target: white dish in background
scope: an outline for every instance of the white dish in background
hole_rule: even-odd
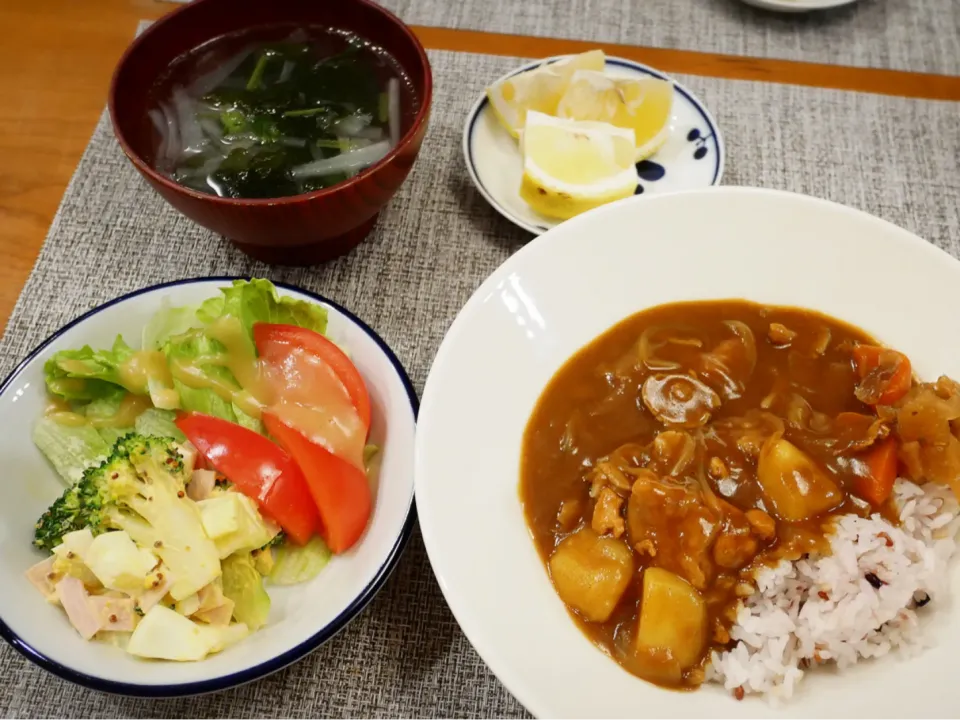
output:
[[[376,594],[397,563],[413,527],[413,445],[418,398],[398,359],[376,333],[345,309],[317,295],[277,283],[280,294],[319,303],[328,309],[328,336],[347,349],[366,382],[374,411],[370,438],[382,451],[372,516],[364,535],[350,552],[333,558],[320,574],[310,582],[290,587],[267,586],[273,603],[267,625],[238,644],[199,662],[147,662],[104,643],[83,641],[60,608],[45,603],[23,573],[45,555],[31,545],[35,521],[65,488],[31,440],[32,425],[46,406],[43,364],[54,352],[84,346],[109,347],[118,333],[138,346],[143,326],[165,299],[172,305],[193,305],[215,295],[234,278],[211,278],[176,282],[144,289],[101,305],[60,330],[29,355],[0,386],[0,454],[4,459],[4,500],[0,507],[0,577],[5,585],[0,597],[0,635],[30,660],[65,679],[105,692],[148,697],[170,697],[218,691],[263,677],[300,659],[342,630]]]
[[[841,672],[815,672],[806,677],[791,700],[774,708],[758,697],[738,702],[720,686],[705,686],[697,692],[668,692],[627,673],[580,632],[555,592],[528,531],[518,495],[521,438],[536,401],[552,376],[576,351],[621,320],[650,306],[682,300],[737,298],[819,310],[860,327],[908,355],[921,379],[960,375],[960,262],[911,233],[864,213],[818,199],[782,192],[743,188],[715,189],[620,201],[572,219],[520,249],[483,283],[456,317],[437,354],[424,390],[416,442],[416,490],[419,521],[429,557],[446,599],[467,637],[508,690],[537,717],[771,717],[931,717],[953,712],[960,706],[960,691],[954,679],[956,646],[960,643],[960,613],[948,597],[930,616],[933,645],[911,661],[892,655]],[[956,564],[950,582],[954,597],[960,588]]]
[[[762,9],[785,13],[802,13],[820,10],[825,10],[850,5],[858,0],[741,0],[745,4]]]
[[[719,184],[723,176],[725,149],[722,137],[715,121],[701,101],[682,85],[674,81],[674,103],[670,122],[671,134],[664,146],[648,160],[637,165],[641,178],[637,193],[645,196],[706,187]],[[502,128],[484,93],[468,114],[463,136],[463,151],[468,172],[473,182],[485,199],[504,217],[532,233],[540,234],[564,221],[545,217],[531,209],[519,194],[523,169],[518,141]],[[651,76],[663,79],[672,79],[649,67],[629,60],[607,56],[605,72],[615,77]],[[568,56],[559,56],[529,63],[509,73],[490,85],[512,76]]]

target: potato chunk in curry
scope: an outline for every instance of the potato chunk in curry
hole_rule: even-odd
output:
[[[761,450],[758,465],[758,480],[765,498],[770,503],[773,514],[781,520],[797,522],[812,518],[838,506],[843,502],[844,497],[838,486],[812,458],[781,436],[775,435],[768,439]]]
[[[694,666],[700,661],[707,637],[707,607],[699,592],[685,580],[675,574],[657,567],[648,567],[643,572],[643,586],[636,642],[637,652],[648,655],[653,661],[663,665],[665,672],[671,673],[675,665],[678,680],[680,672]]]
[[[560,542],[548,563],[552,580],[562,600],[587,620],[594,622],[603,622],[608,619],[625,591],[632,577],[634,566],[632,552],[624,542],[611,537],[601,537],[589,527],[584,527]]]

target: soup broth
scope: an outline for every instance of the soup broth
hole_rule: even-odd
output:
[[[404,129],[410,126],[419,104],[410,81],[394,58],[381,48],[353,33],[332,28],[275,26],[267,30],[225,35],[177,59],[155,87],[150,118],[157,134],[153,167],[183,186],[227,198],[267,198],[291,196],[337,185],[384,158],[398,143]]]

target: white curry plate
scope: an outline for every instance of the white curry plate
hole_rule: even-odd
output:
[[[775,708],[755,696],[738,702],[720,686],[706,686],[695,692],[666,691],[628,674],[579,631],[554,590],[526,526],[518,494],[521,439],[535,403],[551,377],[580,348],[624,318],[653,305],[686,300],[733,298],[811,308],[850,322],[909,355],[921,379],[960,375],[960,262],[908,232],[862,212],[814,198],[774,191],[728,187],[619,201],[570,220],[520,249],[484,282],[456,317],[438,352],[424,389],[416,441],[416,492],[419,521],[429,557],[447,601],[468,639],[507,688],[537,717],[795,717],[930,717],[956,713],[960,692],[954,676],[956,648],[960,640],[960,613],[948,597],[928,616],[933,645],[909,661],[893,655],[839,672],[816,671],[804,678],[792,700]],[[951,582],[954,597],[960,588],[956,571]]]
[[[61,677],[96,690],[143,697],[170,697],[218,691],[265,676],[295,662],[331,638],[365,608],[395,567],[413,527],[413,445],[418,398],[399,360],[373,330],[347,310],[313,293],[277,283],[280,294],[318,303],[328,308],[328,336],[349,350],[368,387],[374,409],[370,440],[382,449],[372,518],[361,540],[347,553],[334,557],[318,576],[304,585],[268,588],[273,603],[267,625],[223,652],[196,663],[152,662],[140,660],[113,646],[81,639],[59,608],[45,603],[23,572],[45,556],[31,545],[35,520],[62,492],[64,487],[31,440],[31,427],[46,405],[43,364],[56,351],[88,345],[108,347],[118,333],[137,346],[145,323],[165,300],[172,305],[193,305],[215,295],[234,278],[205,278],[149,287],[106,303],[65,326],[32,352],[0,386],[0,454],[4,459],[4,502],[0,504],[0,576],[5,587],[0,595],[0,635],[24,656]]]
[[[682,190],[697,189],[719,184],[723,174],[725,153],[723,140],[715,121],[701,101],[682,85],[674,81],[674,102],[670,125],[670,137],[661,149],[650,158],[637,164],[640,180],[636,193],[646,196]],[[522,157],[518,142],[502,127],[484,94],[475,104],[468,115],[463,134],[463,150],[467,169],[472,181],[487,201],[505,218],[534,234],[539,234],[563,222],[536,214],[519,195],[522,175]],[[671,78],[647,66],[629,60],[607,56],[605,72],[615,77],[651,76],[663,79]],[[498,81],[568,56],[559,56],[529,63],[506,75]]]

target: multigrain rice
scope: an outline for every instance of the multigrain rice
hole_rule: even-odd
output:
[[[894,651],[913,655],[927,643],[918,623],[918,613],[931,612],[946,589],[947,566],[956,549],[956,538],[960,523],[958,504],[950,489],[932,483],[921,487],[899,479],[893,493],[900,515],[899,528],[876,514],[867,519],[848,514],[837,519],[830,538],[831,554],[819,557],[811,556],[795,562],[786,561],[756,574],[757,591],[744,601],[730,635],[738,643],[729,651],[712,653],[707,679],[721,683],[738,698],[748,694],[764,693],[773,703],[790,697],[805,673],[822,663],[835,663],[840,669],[864,659],[882,656]]]

